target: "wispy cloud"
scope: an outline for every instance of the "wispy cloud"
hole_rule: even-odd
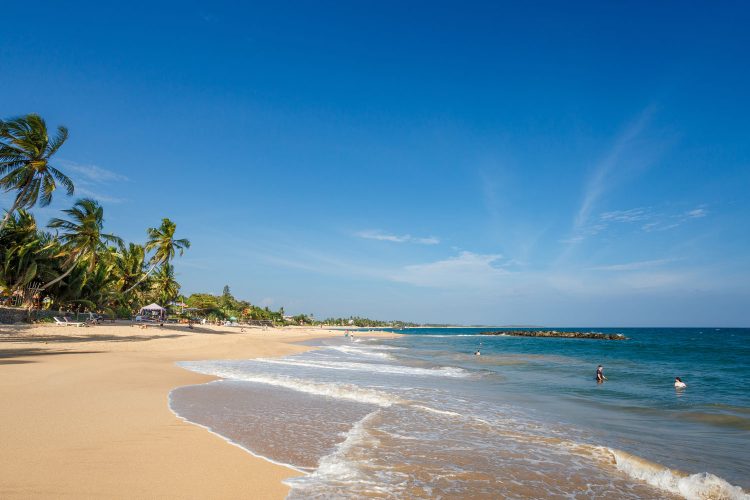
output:
[[[77,195],[93,198],[99,201],[107,203],[122,203],[128,200],[124,198],[107,194],[105,192],[115,184],[125,182],[129,180],[126,176],[110,170],[91,164],[83,164],[68,160],[60,159],[58,163],[61,169],[73,180],[75,187],[75,191]]]
[[[408,234],[402,235],[397,235],[388,233],[378,230],[365,230],[356,233],[355,235],[360,238],[399,243],[412,243],[428,245],[433,245],[437,244],[441,241],[434,236],[426,237],[415,237]]]
[[[665,223],[662,221],[657,222],[652,222],[642,225],[641,229],[646,232],[664,231],[676,228],[680,226],[682,222],[673,222]]]
[[[79,185],[76,188],[76,194],[85,197],[92,198],[101,202],[117,204],[127,201],[125,198],[121,198],[107,195],[96,192],[86,188]]]
[[[641,229],[647,232],[660,231],[664,231],[676,228],[692,220],[707,217],[709,212],[705,205],[700,205],[694,209],[678,214],[655,214],[650,221],[642,225]]]
[[[685,214],[686,217],[691,218],[700,218],[704,217],[708,215],[708,210],[704,208],[700,207],[689,211]]]
[[[73,172],[88,182],[101,183],[129,181],[127,177],[121,174],[103,168],[96,165],[88,164],[82,164],[67,160],[59,160],[58,163],[68,172]]]
[[[502,259],[502,255],[496,254],[477,254],[472,252],[464,251],[457,256],[446,259],[424,264],[407,265],[390,276],[393,281],[403,282],[419,286],[448,288],[465,287],[480,287],[497,284],[499,280],[511,273],[497,265]]]
[[[619,289],[628,290],[672,290],[676,290],[684,287],[691,283],[695,283],[695,279],[692,274],[685,272],[641,272],[624,274],[617,285]]]
[[[578,229],[578,233],[562,241],[566,243],[574,243],[582,240],[589,236],[593,236],[620,225],[637,225],[637,228],[645,232],[664,231],[678,227],[692,220],[707,217],[710,213],[705,205],[700,205],[694,209],[677,213],[650,207],[642,207],[604,212],[595,217],[586,225]]]
[[[595,271],[635,271],[644,269],[657,267],[674,261],[676,259],[657,259],[653,260],[649,260],[625,263],[591,267],[588,270]]]
[[[622,222],[629,223],[641,221],[649,219],[651,215],[649,208],[634,208],[634,209],[605,212],[599,215],[599,220],[607,222]]]
[[[560,259],[564,258],[572,249],[573,245],[602,230],[606,227],[606,223],[597,225],[591,223],[592,214],[600,200],[620,182],[629,175],[651,164],[653,160],[653,151],[644,148],[644,142],[641,137],[649,122],[653,113],[653,106],[648,106],[615,139],[610,149],[600,162],[594,167],[585,184],[582,200],[573,220],[573,225],[570,235],[560,241],[571,245],[561,254]]]
[[[614,173],[621,164],[623,157],[634,142],[645,129],[652,114],[652,107],[644,110],[633,123],[626,128],[615,141],[609,152],[593,171],[587,182],[582,201],[574,219],[574,233],[576,233],[588,222],[590,215],[596,204],[605,193],[611,189],[614,182]]]
[[[383,281],[391,270],[382,268],[378,263],[358,261],[359,255],[354,258],[350,255],[338,253],[330,253],[330,249],[317,250],[290,242],[277,241],[273,242],[270,240],[252,245],[246,244],[241,248],[235,247],[233,253],[244,259],[249,259],[276,267],[303,271],[322,275],[365,278],[372,278]]]

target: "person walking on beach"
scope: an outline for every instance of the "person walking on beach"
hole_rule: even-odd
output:
[[[597,383],[601,383],[606,380],[606,377],[604,377],[603,372],[603,367],[602,365],[598,365],[596,372],[596,379]]]

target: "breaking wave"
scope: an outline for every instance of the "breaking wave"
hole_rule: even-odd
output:
[[[681,496],[688,500],[750,500],[750,495],[744,492],[742,488],[732,485],[725,480],[715,475],[709,473],[687,474],[671,469],[619,450],[607,449],[614,459],[617,469],[631,477],[645,482],[661,490]]]

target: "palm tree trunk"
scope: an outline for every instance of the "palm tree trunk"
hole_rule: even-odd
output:
[[[149,276],[158,265],[160,263],[154,263],[147,273],[140,278],[136,283],[122,294],[126,294],[133,290],[136,287]]]
[[[76,267],[77,261],[77,257],[73,262],[68,270],[64,273],[53,280],[49,282],[40,288],[40,291],[47,289],[47,288],[56,283],[60,281],[70,274],[74,269]]]
[[[9,221],[13,213],[16,209],[18,207],[19,201],[21,197],[21,193],[19,193],[19,194],[15,199],[11,207],[8,211],[1,224],[0,225],[0,233],[3,230]]]

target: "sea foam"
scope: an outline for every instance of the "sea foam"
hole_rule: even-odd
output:
[[[252,361],[263,363],[277,365],[296,367],[304,367],[337,370],[345,370],[371,372],[376,372],[382,374],[407,375],[428,376],[438,376],[460,378],[467,377],[471,375],[465,370],[455,367],[422,368],[399,365],[380,364],[336,361],[298,360],[293,358],[279,359],[272,359],[260,358]]]
[[[689,474],[682,473],[619,450],[607,449],[613,457],[617,468],[631,477],[645,482],[664,491],[682,496],[688,500],[750,500],[750,496],[739,487],[732,485],[725,480],[715,475],[708,473]]]
[[[402,401],[398,398],[384,392],[360,387],[351,384],[316,382],[288,376],[264,374],[257,374],[217,363],[197,362],[183,362],[178,365],[189,370],[219,377],[223,379],[239,380],[281,387],[301,392],[357,402],[377,405],[382,407],[386,407]]]
[[[363,356],[372,358],[389,359],[394,359],[392,355],[382,352],[378,352],[377,350],[373,350],[362,347],[353,347],[342,345],[340,346],[328,346],[328,349],[330,349],[345,353],[345,354]]]
[[[379,482],[371,482],[358,470],[357,463],[349,459],[347,455],[352,448],[372,440],[372,446],[377,446],[377,441],[365,431],[366,424],[380,413],[378,409],[354,424],[350,430],[345,435],[345,439],[337,445],[335,450],[330,454],[321,458],[317,469],[313,472],[304,476],[290,479],[283,482],[293,489],[289,496],[294,499],[299,492],[301,498],[351,498],[346,494],[332,495],[330,491],[316,492],[316,486],[322,481],[339,485],[345,491],[346,486],[356,482],[360,487],[365,486],[373,492],[386,493],[390,491]]]

